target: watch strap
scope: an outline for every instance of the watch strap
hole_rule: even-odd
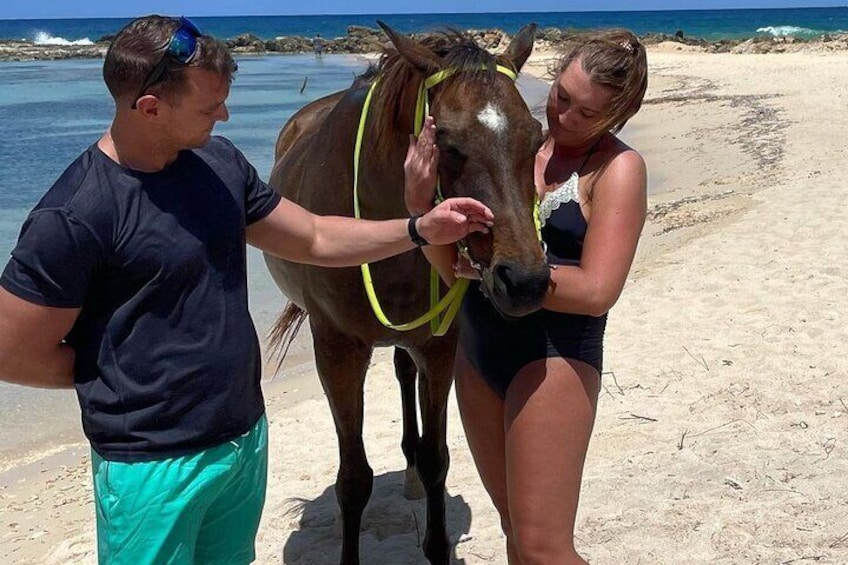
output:
[[[409,218],[407,225],[409,235],[412,242],[419,247],[424,246],[430,244],[427,240],[421,236],[417,229],[416,225],[417,221],[421,216],[419,215],[415,215]]]

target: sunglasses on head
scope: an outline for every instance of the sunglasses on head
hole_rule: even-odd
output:
[[[201,33],[195,24],[185,17],[180,17],[180,24],[167,43],[162,57],[143,83],[132,105],[132,109],[136,109],[137,100],[151,87],[162,79],[171,59],[181,64],[186,64],[190,62],[196,53],[198,45],[197,37],[201,37]]]

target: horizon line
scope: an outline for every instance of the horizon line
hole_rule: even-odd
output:
[[[645,9],[633,10],[621,9],[599,10],[576,10],[556,11],[552,10],[532,11],[513,10],[505,11],[426,12],[389,12],[335,13],[291,14],[224,14],[190,15],[195,18],[259,17],[318,17],[331,16],[335,17],[352,16],[410,16],[435,15],[507,14],[601,13],[620,12],[628,13],[637,12],[704,12],[727,11],[766,11],[811,9],[841,9],[848,8],[847,4],[839,6],[796,6],[769,8],[763,7],[739,7],[699,8]],[[135,18],[143,16],[135,13],[135,15],[85,16],[57,17],[5,17],[0,14],[0,21],[57,20],[114,19]]]

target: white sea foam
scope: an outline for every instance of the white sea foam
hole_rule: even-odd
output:
[[[72,41],[61,37],[54,37],[49,32],[43,31],[39,31],[35,33],[33,41],[36,45],[74,46],[81,46],[92,45],[95,43],[88,38]]]
[[[756,31],[759,33],[763,33],[771,35],[775,37],[807,37],[805,38],[816,37],[828,33],[840,33],[839,31],[835,32],[829,32],[796,26],[786,25],[779,26],[770,26],[758,28]]]

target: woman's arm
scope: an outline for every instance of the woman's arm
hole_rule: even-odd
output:
[[[638,241],[645,221],[647,204],[647,176],[644,160],[636,151],[628,149],[616,156],[596,182],[593,193],[591,213],[579,266],[559,266],[551,271],[551,283],[542,307],[549,310],[598,316],[604,314],[615,304],[623,288],[634,257]]]
[[[404,192],[407,209],[411,215],[419,215],[427,213],[434,205],[436,184],[438,175],[438,163],[439,153],[435,141],[436,130],[433,118],[428,116],[425,120],[422,130],[418,138],[410,134],[410,143],[404,164],[405,180]],[[436,269],[442,279],[448,286],[452,286],[456,280],[455,268],[458,258],[456,245],[429,245],[421,248],[428,260]]]

